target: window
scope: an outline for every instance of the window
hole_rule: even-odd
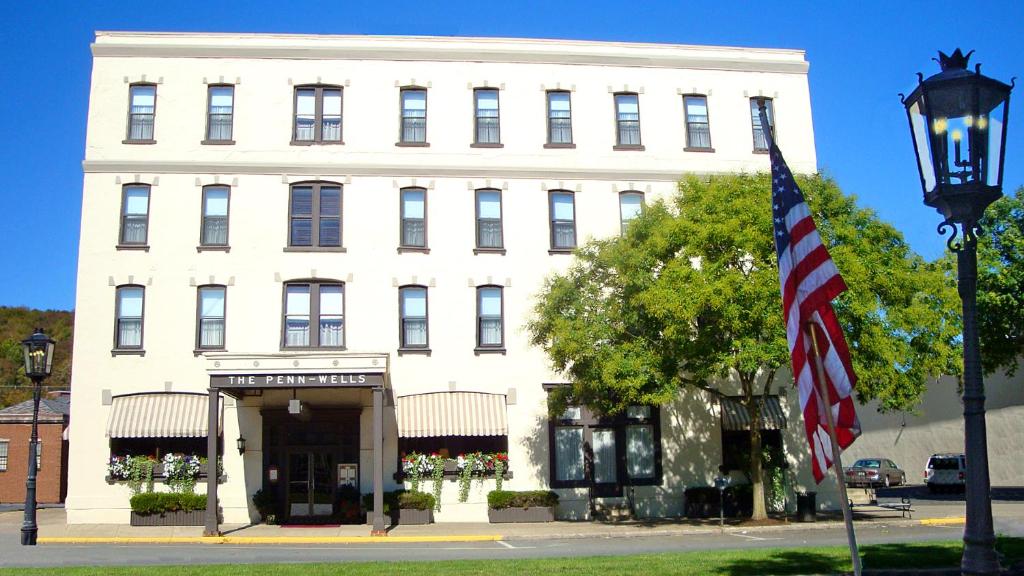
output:
[[[285,284],[285,303],[283,348],[344,348],[344,285],[339,283],[302,282]]]
[[[687,136],[687,149],[694,150],[711,150],[711,143],[707,102],[706,96],[700,95],[688,95],[683,97]]]
[[[766,109],[766,114],[773,141],[775,136],[775,124],[772,99],[756,97],[750,99],[750,104],[753,134],[753,150],[756,152],[768,152],[768,143],[765,137],[760,120],[759,107],[760,102],[764,102]]]
[[[42,456],[42,440],[37,439],[36,446],[36,467],[37,471],[41,470]]]
[[[427,288],[420,286],[406,286],[399,289],[400,311],[400,348],[419,348],[424,349],[428,348],[428,323],[427,300]]]
[[[617,125],[617,145],[621,148],[637,148],[641,147],[638,95],[634,93],[615,94],[616,121]]]
[[[223,349],[225,345],[225,304],[226,290],[224,286],[204,286],[198,288],[197,313],[198,318],[197,325],[197,349]]]
[[[400,217],[401,223],[400,246],[404,248],[426,248],[426,217],[425,200],[426,190],[422,188],[405,188],[400,190]]]
[[[501,201],[501,191],[494,189],[482,189],[476,191],[476,244],[478,249],[492,249],[497,250],[503,248],[502,208]]]
[[[0,472],[3,472],[7,470],[8,460],[9,440],[5,439],[0,439]]]
[[[427,100],[426,90],[415,88],[405,88],[400,91],[401,105],[401,119],[400,144],[426,144]]]
[[[499,110],[499,94],[497,89],[474,89],[475,109],[475,144],[500,144]]]
[[[140,142],[145,143],[153,143],[154,135],[155,101],[156,86],[151,84],[137,84],[130,86],[130,97],[127,138],[124,143]]]
[[[340,248],[342,228],[341,215],[342,203],[341,186],[336,183],[297,183],[291,186],[289,224],[289,247],[298,248]]]
[[[229,188],[225,186],[207,186],[203,188],[201,234],[200,245],[205,246],[228,246],[228,220]]]
[[[572,144],[572,127],[570,97],[570,93],[566,91],[548,91],[547,96],[548,120],[548,144],[556,146],[568,146]]]
[[[333,86],[300,86],[295,88],[295,110],[293,134],[293,143],[341,143],[342,97],[342,88]]]
[[[489,348],[500,349],[504,346],[503,337],[503,307],[502,288],[497,286],[482,286],[477,288],[477,348]]]
[[[119,286],[116,291],[116,311],[115,348],[125,350],[142,349],[143,333],[144,288],[140,286]]]
[[[566,191],[551,191],[549,204],[550,218],[551,249],[555,251],[567,251],[573,249],[576,245],[574,210],[574,193]]]
[[[232,139],[233,131],[233,100],[234,86],[228,85],[211,85],[208,89],[208,105],[206,135],[205,144],[217,143],[228,144],[234,143]]]
[[[644,196],[642,192],[626,191],[619,194],[620,212],[620,232],[625,233],[627,224],[642,213]]]
[[[121,224],[119,244],[126,246],[143,246],[147,245],[148,229],[148,210],[150,189],[149,185],[131,184],[123,187]]]

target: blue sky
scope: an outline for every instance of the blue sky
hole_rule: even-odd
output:
[[[7,264],[0,278],[0,305],[24,305],[37,308],[71,309],[74,299],[84,146],[91,60],[89,46],[95,30],[183,31],[527,37],[652,42],[805,49],[810,63],[810,82],[819,168],[904,233],[913,248],[929,259],[940,255],[945,243],[934,231],[940,217],[923,205],[905,114],[896,94],[912,90],[918,72],[937,73],[936,50],[976,49],[972,62],[983,63],[983,73],[1004,81],[1024,73],[1024,54],[1019,51],[1024,2],[834,2],[736,1],[560,2],[316,2],[251,0],[246,2],[113,2],[100,0],[49,2],[9,2],[0,39],[0,134],[5,135],[0,171],[7,176],[0,190],[4,210],[0,260]],[[1020,99],[1014,98],[1011,107],[1004,190],[1009,192],[1024,184]]]

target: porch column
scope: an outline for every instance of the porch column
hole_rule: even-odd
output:
[[[384,519],[383,506],[383,419],[384,391],[383,387],[373,388],[373,481],[374,487],[373,500],[374,506],[372,536],[383,536],[387,534]]]
[[[218,512],[217,508],[218,496],[217,492],[218,484],[218,441],[219,433],[218,424],[219,394],[218,389],[210,387],[209,391],[207,459],[207,502],[205,526],[203,536],[220,536]]]

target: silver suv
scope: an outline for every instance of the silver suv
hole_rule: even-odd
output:
[[[935,492],[946,490],[963,490],[965,486],[966,459],[964,454],[935,454],[930,457],[927,463],[924,475],[924,480],[930,492]]]

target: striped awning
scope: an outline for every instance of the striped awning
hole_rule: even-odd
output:
[[[470,392],[439,392],[404,396],[396,398],[396,407],[399,437],[475,436],[507,436],[506,395]]]
[[[741,404],[738,398],[720,398],[722,429],[729,431],[749,431],[751,419],[746,407]],[[787,428],[787,423],[778,396],[767,396],[767,402],[759,398],[761,405],[761,430],[778,430]]]
[[[156,438],[179,437],[208,437],[208,395],[187,393],[145,393],[113,397],[107,428],[107,436],[111,438]],[[222,429],[223,419],[223,402],[220,402],[217,428]]]

